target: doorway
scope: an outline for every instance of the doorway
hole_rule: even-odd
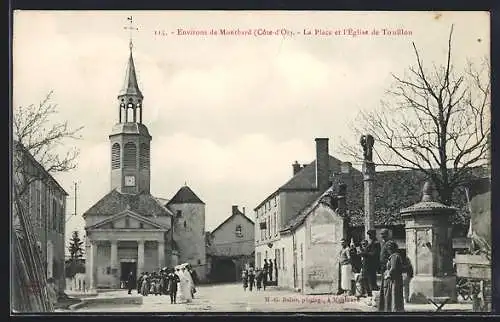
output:
[[[233,282],[237,281],[237,271],[236,266],[233,260],[229,258],[219,258],[214,261],[212,268],[212,278],[214,282],[224,283],[227,282]]]
[[[126,282],[130,273],[131,272],[132,272],[134,285],[137,277],[137,263],[135,262],[121,262],[121,268],[120,281],[122,282]],[[120,283],[121,285],[125,285],[127,283]]]

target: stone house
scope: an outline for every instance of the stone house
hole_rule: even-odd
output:
[[[275,259],[278,267],[278,275],[284,270],[289,268],[281,264],[286,261],[287,256],[291,256],[290,250],[282,243],[280,230],[296,217],[301,210],[315,200],[332,185],[333,177],[343,172],[353,172],[360,173],[348,162],[343,162],[329,154],[329,138],[316,138],[316,160],[302,166],[296,162],[292,165],[293,169],[293,177],[263,200],[255,209],[256,226],[255,235],[255,265],[260,268],[264,263],[263,259]]]
[[[13,176],[14,184],[27,187],[19,196],[23,210],[28,213],[35,232],[37,242],[37,246],[41,254],[44,265],[47,278],[54,278],[56,285],[60,293],[65,290],[65,245],[66,199],[68,194],[56,180],[52,175],[48,173],[40,163],[18,142],[14,140],[13,145]]]
[[[303,209],[289,224],[280,231],[283,247],[282,252],[288,251],[289,256],[283,258],[280,264],[282,268],[278,276],[278,285],[297,290],[305,294],[329,294],[338,292],[339,270],[335,269],[339,265],[338,256],[342,248],[340,240],[347,237],[347,225],[345,203],[345,197],[333,192],[335,188],[331,187]]]
[[[245,215],[245,207],[241,212],[237,205],[233,205],[231,215],[210,233],[208,242],[209,250],[207,253],[207,262],[210,262],[210,270],[208,274],[211,282],[232,282],[241,280],[241,273],[246,264],[253,263],[255,247],[254,244],[254,237],[255,225],[253,221]]]

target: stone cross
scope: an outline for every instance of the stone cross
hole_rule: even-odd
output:
[[[368,134],[369,135],[362,135],[360,139],[360,143],[363,148],[364,160],[367,161],[372,162],[373,160],[373,151],[374,139],[372,135]]]

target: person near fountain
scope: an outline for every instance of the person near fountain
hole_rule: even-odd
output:
[[[384,286],[383,290],[384,294],[384,312],[404,312],[403,277],[403,261],[398,252],[398,247],[395,241],[389,241],[386,246],[389,256],[383,276],[384,282]]]

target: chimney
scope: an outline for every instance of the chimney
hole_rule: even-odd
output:
[[[242,207],[242,211],[245,216],[245,207]]]
[[[324,191],[329,188],[329,184],[330,180],[329,176],[330,172],[329,167],[329,138],[315,138],[316,144],[316,186],[319,191]]]
[[[233,205],[232,208],[232,215],[234,215],[238,214],[239,210],[238,211],[238,207],[237,205]]]
[[[293,170],[293,175],[295,175],[302,169],[300,164],[296,161],[294,161],[296,162],[292,164]]]

